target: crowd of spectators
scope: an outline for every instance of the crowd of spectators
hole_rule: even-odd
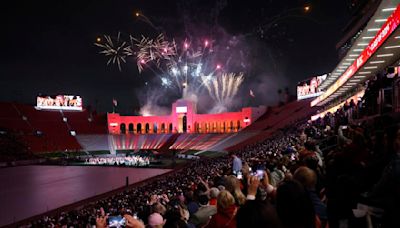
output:
[[[369,227],[373,226],[390,227],[400,227],[399,211],[400,199],[400,128],[391,117],[381,116],[367,122],[353,124],[340,118],[327,121],[299,123],[277,133],[263,142],[248,146],[232,154],[216,158],[195,160],[186,167],[133,188],[74,210],[33,221],[23,227],[107,227],[111,218],[117,216],[125,221],[127,227],[233,227]]]
[[[84,164],[87,165],[95,165],[122,166],[149,166],[150,164],[150,158],[137,155],[130,155],[132,156],[127,156],[101,157],[95,157],[86,159]]]

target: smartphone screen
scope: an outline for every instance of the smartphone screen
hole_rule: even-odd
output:
[[[239,179],[242,179],[243,177],[241,172],[240,171],[236,173],[236,177]]]
[[[113,227],[117,228],[124,227],[125,225],[125,218],[121,216],[109,216],[108,221],[109,219],[109,224],[108,222],[109,227]]]
[[[264,175],[265,171],[260,169],[257,169],[259,170],[255,170],[257,171],[253,173],[253,176],[257,176],[260,180],[264,178]]]

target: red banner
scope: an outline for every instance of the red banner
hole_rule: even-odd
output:
[[[311,102],[311,106],[314,106],[320,102],[324,100],[332,94],[338,89],[360,69],[377,50],[396,29],[400,23],[400,3],[396,9],[393,13],[387,20],[378,32],[376,36],[373,38],[369,44],[360,55],[338,80],[336,80],[334,84],[327,89],[326,92]]]

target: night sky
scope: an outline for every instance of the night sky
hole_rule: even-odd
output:
[[[69,94],[82,96],[84,105],[90,105],[102,112],[112,110],[112,99],[116,98],[119,103],[119,110],[123,113],[137,113],[144,93],[155,77],[148,72],[139,75],[135,64],[125,64],[121,73],[116,66],[107,66],[105,57],[99,54],[99,50],[94,44],[96,38],[104,34],[116,35],[119,30],[124,35],[131,34],[138,37],[142,34],[154,36],[157,32],[135,17],[135,12],[141,12],[146,16],[169,37],[190,38],[197,36],[218,39],[221,31],[227,36],[239,36],[248,52],[248,60],[252,68],[241,89],[241,105],[258,104],[274,105],[277,98],[277,89],[288,85],[294,95],[296,82],[316,75],[330,72],[338,62],[337,52],[334,47],[342,35],[342,30],[350,18],[346,0],[332,1],[316,0],[312,1],[290,0],[239,1],[227,0],[212,1],[206,0],[165,0],[161,1],[147,0],[110,0],[22,1],[17,0],[2,6],[1,19],[1,34],[0,101],[35,104],[37,94]],[[255,90],[255,101],[248,101],[244,98],[250,89]],[[272,17],[279,14],[283,15],[268,27]],[[305,13],[302,9],[306,4],[311,6],[311,12]],[[264,27],[264,33],[260,32],[260,27]],[[169,106],[165,102],[161,105]]]

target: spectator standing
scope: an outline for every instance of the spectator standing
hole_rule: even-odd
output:
[[[241,159],[237,156],[236,155],[232,155],[233,160],[232,167],[233,173],[236,174],[240,171],[241,171],[242,167],[242,163]]]

